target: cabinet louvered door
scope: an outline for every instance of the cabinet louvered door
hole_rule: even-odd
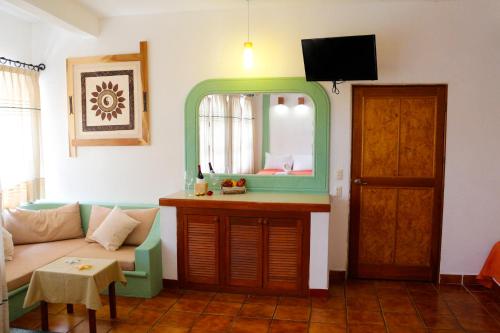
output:
[[[303,266],[307,264],[302,256],[303,249],[304,221],[300,219],[288,218],[270,218],[264,220],[264,265],[263,278],[264,288],[273,290],[298,291],[302,290]]]
[[[231,216],[227,218],[225,230],[226,234],[226,285],[232,287],[262,287],[262,218],[252,217],[241,217]]]
[[[183,229],[184,281],[186,285],[193,284],[219,285],[219,279],[219,217],[207,215],[184,215],[182,229]]]

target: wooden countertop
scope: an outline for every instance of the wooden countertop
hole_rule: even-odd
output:
[[[237,194],[223,195],[218,193],[211,196],[199,196],[189,195],[184,190],[159,199],[160,206],[173,206],[178,207],[201,208],[243,209],[250,210],[279,211],[296,211],[319,212],[330,212],[330,196],[325,194],[278,193],[264,192],[248,192],[244,194]]]

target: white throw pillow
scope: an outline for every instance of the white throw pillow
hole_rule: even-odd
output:
[[[145,209],[127,209],[123,210],[124,213],[141,223],[138,227],[134,229],[124,242],[125,245],[135,245],[137,246],[142,244],[148,236],[157,214],[160,208],[147,208]],[[101,224],[112,210],[111,208],[93,205],[89,219],[87,234],[85,240],[88,242],[94,242],[91,238],[94,232]]]
[[[140,223],[140,222],[132,218],[126,214],[118,207],[114,207],[112,211],[108,215],[98,228],[94,232],[91,238],[103,246],[106,250],[115,251],[120,247],[128,236]]]
[[[5,260],[11,261],[13,259],[14,251],[14,246],[12,236],[4,227],[1,227],[2,237],[3,238],[4,256]]]
[[[290,155],[277,155],[266,152],[265,155],[265,164],[264,169],[274,169],[287,170],[291,170],[293,162],[292,156]]]
[[[313,168],[313,160],[312,155],[308,154],[295,154],[297,155],[293,155],[293,169],[294,171],[299,170],[312,170]]]

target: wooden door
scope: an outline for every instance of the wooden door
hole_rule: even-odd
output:
[[[262,228],[263,218],[255,217],[228,216],[226,220],[225,228],[226,254],[226,285],[232,287],[249,287],[262,288]]]
[[[181,237],[177,238],[183,240],[179,249],[182,259],[179,263],[179,272],[184,276],[180,279],[181,287],[187,287],[194,284],[211,285],[216,285],[220,284],[219,273],[219,235],[220,231],[219,216],[213,215],[183,214],[180,211],[181,221],[179,233]]]
[[[446,102],[447,86],[443,85],[427,85],[423,86],[353,86],[353,116],[350,221],[349,276],[360,278],[408,279],[429,281],[438,279],[441,235],[445,140]]]
[[[308,256],[309,240],[309,230],[306,217],[300,218],[294,216],[289,218],[267,218],[263,220],[264,230],[264,250],[263,287],[268,290],[301,292],[308,289],[304,284],[308,278],[309,260]]]

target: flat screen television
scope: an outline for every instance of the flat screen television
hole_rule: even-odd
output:
[[[377,69],[376,46],[375,35],[362,35],[358,36],[334,37],[327,38],[302,39],[302,47],[306,78],[307,81],[333,81],[376,80],[378,79]]]

